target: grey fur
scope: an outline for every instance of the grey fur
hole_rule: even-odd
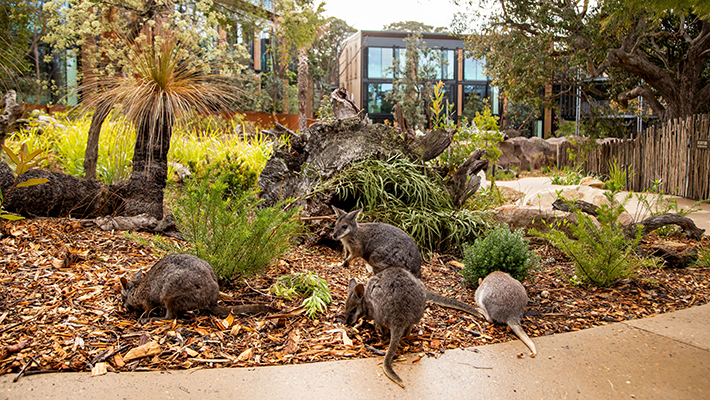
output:
[[[494,271],[483,279],[476,291],[475,296],[476,301],[486,319],[490,322],[502,324],[507,324],[513,331],[529,348],[534,356],[537,354],[535,345],[523,329],[520,323],[525,311],[528,299],[524,286],[518,281],[506,273],[499,271]]]
[[[354,279],[349,280],[348,295],[345,303],[346,321],[347,325],[353,325],[361,318],[373,320],[379,333],[384,334],[388,329],[390,334],[389,345],[384,360],[383,369],[388,378],[403,388],[405,384],[392,368],[392,361],[399,345],[401,338],[409,334],[413,326],[421,320],[426,307],[426,291],[422,282],[405,269],[394,267],[385,270],[373,276],[365,286],[356,283]]]
[[[343,267],[348,267],[350,261],[358,257],[365,259],[372,267],[375,275],[384,270],[391,267],[401,267],[412,273],[416,278],[421,279],[421,258],[418,247],[412,238],[405,232],[399,228],[392,225],[381,223],[358,223],[357,220],[362,208],[348,213],[336,207],[332,207],[336,213],[337,217],[332,237],[342,242],[344,248],[345,256]]]
[[[211,265],[207,262],[195,256],[187,254],[173,254],[165,257],[157,262],[145,275],[140,271],[129,281],[122,277],[121,282],[122,288],[121,293],[125,309],[136,309],[148,312],[157,308],[166,308],[166,315],[159,319],[174,319],[184,312],[190,310],[209,309],[214,315],[225,316],[231,312],[238,313],[263,312],[275,311],[271,307],[255,304],[251,305],[237,306],[231,309],[218,306],[219,290],[217,278]]]
[[[417,278],[421,280],[421,267],[422,261],[419,249],[411,236],[399,228],[392,225],[381,223],[358,223],[357,220],[362,208],[348,213],[336,207],[332,207],[337,217],[332,237],[342,242],[344,248],[345,258],[342,267],[348,267],[350,261],[358,257],[362,258],[372,266],[375,275],[390,267],[401,267],[407,270]],[[427,301],[448,308],[456,309],[483,318],[477,309],[465,303],[427,291]]]

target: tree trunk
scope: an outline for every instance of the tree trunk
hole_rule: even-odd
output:
[[[163,200],[167,177],[167,157],[173,121],[166,121],[159,125],[145,124],[138,129],[133,161],[133,170],[129,181],[110,186],[106,186],[95,180],[79,178],[64,174],[33,169],[20,176],[19,183],[32,178],[47,178],[48,182],[41,185],[18,188],[7,193],[15,178],[7,163],[0,163],[0,190],[7,194],[3,207],[8,211],[27,216],[70,217],[86,219],[110,215],[119,215],[129,217],[145,214],[158,220],[163,220]],[[151,138],[150,131],[157,132]]]
[[[4,109],[0,117],[0,145],[4,145],[6,136],[9,132],[13,124],[21,117],[24,110],[24,104],[18,104],[16,101],[16,92],[13,90],[9,90],[4,97]]]
[[[479,149],[474,152],[458,169],[453,176],[444,183],[450,194],[455,207],[459,208],[465,203],[467,199],[477,191],[480,186],[481,178],[476,174],[480,171],[488,167],[488,161],[479,159],[485,154],[485,150]]]
[[[98,181],[79,178],[64,174],[34,169],[30,170],[19,177],[18,182],[22,182],[34,178],[47,178],[48,182],[40,185],[18,188],[8,192],[14,180],[14,174],[8,165],[2,161],[0,165],[0,189],[3,193],[7,193],[3,206],[7,211],[27,216],[91,218],[111,214],[122,205],[122,201],[113,188],[103,185]]]
[[[84,163],[83,162],[84,175],[86,179],[96,179],[96,170],[98,157],[99,141],[101,128],[111,109],[108,104],[102,103],[97,108],[92,118],[88,134]]]
[[[308,86],[307,88],[308,80],[308,59],[306,49],[302,48],[299,52],[298,74],[297,83],[298,91],[299,125],[299,132],[305,132],[307,128],[307,100]]]
[[[125,216],[133,216],[145,213],[159,220],[163,219],[163,207],[164,189],[166,185],[168,169],[167,159],[172,131],[173,120],[164,120],[153,123],[146,121],[138,126],[134,151],[132,172],[128,182],[119,185],[118,192],[125,201],[124,208],[119,214]]]

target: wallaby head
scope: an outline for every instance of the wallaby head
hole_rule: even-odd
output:
[[[335,212],[337,217],[332,235],[333,239],[338,240],[351,236],[357,231],[358,226],[357,219],[363,208],[346,213],[345,211],[333,206],[332,208]]]
[[[122,288],[121,289],[121,295],[124,308],[128,309],[132,309],[141,308],[140,303],[135,301],[135,291],[137,287],[140,283],[143,277],[143,273],[140,269],[133,277],[130,281],[127,281],[125,277],[121,277],[120,280]]]
[[[365,288],[363,284],[359,284],[353,279],[349,280],[348,293],[345,305],[346,319],[346,325],[352,326],[356,324],[359,319],[363,317],[367,318],[367,309],[365,301]]]

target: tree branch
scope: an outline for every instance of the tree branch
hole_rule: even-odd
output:
[[[621,93],[616,97],[624,109],[628,107],[628,100],[641,96],[647,101],[649,105],[658,116],[662,118],[666,110],[664,106],[660,103],[651,89],[646,84],[640,84],[640,85],[629,91]]]

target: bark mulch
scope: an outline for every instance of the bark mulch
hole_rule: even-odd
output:
[[[373,357],[372,348],[386,349],[368,323],[355,329],[344,326],[343,307],[349,279],[353,277],[364,283],[367,277],[364,261],[356,260],[347,271],[338,266],[343,253],[324,247],[297,247],[266,269],[265,274],[222,286],[222,301],[226,306],[255,302],[268,303],[284,311],[282,316],[240,315],[220,319],[205,312],[190,313],[177,320],[140,323],[138,315],[126,312],[121,305],[119,277],[130,278],[139,268],[146,270],[163,255],[153,247],[141,244],[125,233],[82,228],[77,221],[59,219],[36,219],[0,224],[0,374],[29,374],[68,371],[90,371],[93,376],[115,371],[264,366],[356,358]],[[541,269],[524,282],[531,300],[522,325],[531,337],[578,330],[625,320],[643,318],[707,303],[710,299],[710,269],[697,267],[643,270],[635,279],[612,288],[576,286],[569,282],[574,267],[558,250],[543,243],[530,245],[543,261]],[[417,329],[402,342],[400,352],[417,353],[414,362],[425,356],[435,357],[447,350],[517,339],[506,326],[496,326],[463,313],[430,305]],[[326,313],[313,320],[296,311],[302,299],[287,301],[269,294],[269,288],[279,276],[299,271],[314,271],[328,282],[333,298]],[[451,257],[435,255],[423,266],[423,278],[429,290],[473,304],[474,290],[463,285],[458,263]],[[152,235],[135,232],[137,236],[150,241]],[[521,355],[528,350],[520,342]],[[709,246],[710,242],[706,236],[702,245]]]

